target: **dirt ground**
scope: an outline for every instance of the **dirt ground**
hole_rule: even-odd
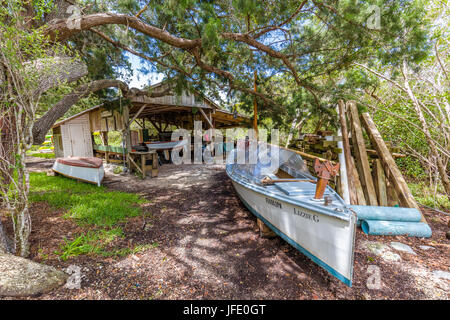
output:
[[[120,258],[89,256],[78,256],[62,262],[53,252],[58,249],[62,240],[80,231],[75,223],[62,217],[64,211],[51,209],[44,203],[34,204],[32,208],[33,231],[31,237],[33,260],[64,269],[72,265],[80,267],[82,280],[80,289],[69,289],[64,287],[32,299],[449,299],[449,279],[435,277],[435,271],[449,272],[449,242],[445,237],[449,216],[431,211],[423,211],[433,231],[432,239],[368,236],[358,229],[356,241],[353,286],[349,288],[319,267],[280,238],[263,238],[259,236],[256,219],[239,200],[222,166],[192,165],[177,166],[163,165],[158,177],[141,180],[137,177],[117,175],[108,172],[104,184],[110,189],[139,193],[149,201],[143,208],[151,214],[151,218],[138,217],[130,219],[123,226],[125,237],[119,245],[132,247],[141,244],[158,244],[146,250]],[[401,258],[396,261],[386,259],[368,250],[364,244],[370,241],[388,245],[392,240],[409,245],[417,255],[391,250]],[[48,169],[53,161],[30,158],[29,169],[37,171]],[[381,282],[375,289],[373,283],[374,267],[378,270]],[[419,247],[424,245],[431,246],[428,250]]]

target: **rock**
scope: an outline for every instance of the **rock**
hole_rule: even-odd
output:
[[[419,248],[426,251],[427,250],[436,249],[433,247],[424,245],[420,245],[422,246],[419,246]]]
[[[400,261],[401,257],[397,254],[391,251],[388,245],[378,242],[375,242],[365,241],[361,243],[362,247],[378,256],[380,256],[383,260],[388,261]]]
[[[55,176],[56,175],[54,171],[52,170],[47,170],[46,173],[47,176]]]
[[[448,280],[450,280],[450,272],[448,272],[440,270],[435,270],[437,271],[433,271],[432,274],[437,278]]]
[[[447,292],[450,290],[450,282],[449,284],[450,278],[450,272],[440,270],[436,270],[432,272],[433,277],[434,275],[435,280],[434,280],[437,286]]]
[[[449,239],[450,239],[450,231],[449,229],[446,233],[446,238]]]
[[[401,251],[406,252],[411,254],[416,255],[416,254],[411,247],[405,244],[398,242],[391,242],[390,245],[393,248],[398,251]]]
[[[15,297],[26,296],[32,296],[48,292],[66,283],[69,275],[52,267],[37,263],[23,258],[8,254],[0,254],[0,296],[11,296]]]
[[[372,300],[372,298],[370,294],[368,293],[363,293],[362,297],[360,297],[364,300]]]

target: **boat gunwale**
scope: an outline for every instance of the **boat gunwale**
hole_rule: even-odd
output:
[[[301,200],[286,196],[285,195],[273,192],[255,184],[249,182],[244,179],[235,176],[240,174],[231,173],[228,168],[233,164],[227,164],[226,169],[227,175],[234,181],[256,192],[270,196],[278,200],[286,202],[292,205],[298,206],[308,210],[316,210],[321,214],[342,220],[346,221],[350,221],[352,213],[348,207],[343,203],[344,208],[347,209],[347,214],[345,210],[341,213],[337,212],[335,213],[330,209],[324,209],[318,206],[313,203],[307,203]]]

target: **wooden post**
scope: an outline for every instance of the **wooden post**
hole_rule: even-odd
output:
[[[263,221],[258,218],[257,219],[257,224],[260,232],[260,236],[268,238],[275,237],[276,235],[270,228],[265,225]]]
[[[363,113],[362,117],[366,130],[373,145],[377,151],[387,177],[395,189],[401,205],[405,207],[415,208],[420,211],[420,208],[412,195],[406,182],[401,172],[397,166],[384,141],[374,123],[372,119],[368,113]],[[422,221],[426,223],[426,220],[422,214]]]
[[[355,189],[355,185],[353,172],[357,169],[351,167],[355,165],[351,160],[351,152],[348,134],[345,106],[343,100],[338,100],[339,111],[339,115],[341,127],[342,140],[344,152],[346,166],[347,170],[347,174],[348,186],[351,204],[358,204],[357,194]]]
[[[141,166],[142,178],[145,179],[146,171],[146,156],[145,154],[141,154]]]
[[[152,168],[151,177],[157,177],[158,175],[159,166],[158,159],[158,155],[156,151],[153,153],[152,154]]]
[[[388,206],[387,194],[386,181],[384,170],[379,159],[374,159],[373,162],[372,174],[373,174],[374,185],[376,190],[378,201],[380,206]]]
[[[254,115],[253,124],[253,128],[255,132],[255,137],[258,138],[258,134],[257,119],[257,105],[256,94],[254,97]],[[257,91],[257,73],[255,69],[254,74],[254,88],[255,94]]]
[[[106,131],[102,131],[101,130],[100,135],[102,142],[103,145],[108,145],[108,132]]]
[[[364,139],[360,122],[359,115],[355,101],[348,101],[347,104],[351,115],[353,148],[354,150],[356,166],[359,172],[361,182],[366,200],[369,205],[377,206],[378,204],[375,190],[373,182]]]
[[[128,169],[131,170],[131,166],[129,152],[131,152],[131,136],[129,124],[129,110],[128,106],[124,106],[123,109],[123,115],[124,129],[122,132],[125,140],[125,158],[127,166]]]

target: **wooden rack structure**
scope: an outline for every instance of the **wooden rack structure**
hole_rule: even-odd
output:
[[[344,151],[350,200],[350,204],[355,205],[390,206],[398,206],[420,209],[413,197],[401,172],[395,162],[394,158],[405,157],[406,155],[399,153],[397,148],[390,143],[384,141],[369,113],[359,114],[356,103],[352,100],[345,103],[341,99],[338,103],[342,137],[331,136],[332,131],[319,131],[314,134],[303,134],[300,139],[294,140],[289,147],[304,154],[304,158],[311,168],[315,158],[323,158],[337,162],[338,154]],[[342,188],[339,175],[332,186],[342,195]],[[342,141],[343,149],[338,148],[338,141]]]

